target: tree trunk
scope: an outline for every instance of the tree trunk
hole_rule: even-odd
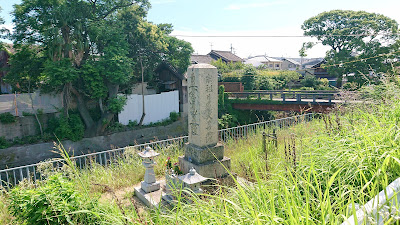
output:
[[[95,122],[90,126],[87,126],[87,128],[85,132],[85,136],[88,137],[92,137],[96,136],[103,135],[106,129],[110,122],[114,117],[114,113],[104,110],[99,120]],[[111,99],[116,98],[119,90],[119,85],[112,84],[108,83],[110,84],[107,84],[109,96],[108,100],[109,99]]]
[[[142,114],[139,124],[139,126],[142,126],[144,119],[146,115],[145,110],[145,105],[144,88],[144,68],[141,57],[140,60],[141,70],[142,88],[141,86],[142,92]]]
[[[71,85],[70,91],[75,95],[77,102],[77,107],[80,114],[86,127],[86,130],[93,126],[94,122],[87,108],[84,100],[82,95],[74,88]]]

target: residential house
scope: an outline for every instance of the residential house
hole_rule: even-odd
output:
[[[295,60],[288,58],[282,58],[282,68],[280,69],[285,70],[290,70],[294,71],[295,70],[299,70],[301,66],[301,63],[300,63]]]
[[[326,63],[326,60],[322,58],[315,58],[317,59],[310,60],[305,63],[303,63],[303,70],[301,74],[303,75],[307,75],[307,74],[315,76],[315,77],[320,79],[324,78],[328,79],[330,85],[335,86],[336,86],[337,78],[338,77],[333,76],[328,73],[327,69],[322,67],[322,65]]]
[[[225,51],[213,50],[207,55],[210,56],[213,60],[217,60],[220,59],[224,62],[227,63],[231,62],[232,63],[241,62],[245,61],[244,60],[236,55],[229,51]]]
[[[281,70],[283,61],[275,58],[269,57],[264,55],[260,55],[258,56],[250,57],[247,59],[246,59],[244,63],[246,64],[250,64],[256,67],[260,66],[261,65],[266,65],[268,68],[276,70]]]
[[[164,61],[156,68],[155,72],[157,77],[159,81],[159,85],[160,91],[166,91],[179,90],[179,110],[185,117],[187,114],[187,105],[188,101],[187,86],[187,79],[186,74],[179,73],[177,69],[167,62]]]
[[[209,55],[191,55],[191,59],[190,59],[192,64],[211,64],[212,60],[213,61],[215,60]]]

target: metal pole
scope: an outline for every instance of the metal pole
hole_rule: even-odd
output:
[[[263,131],[262,136],[262,147],[264,152],[266,153],[266,135],[265,131]]]

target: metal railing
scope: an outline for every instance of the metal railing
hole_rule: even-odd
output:
[[[154,149],[161,149],[173,145],[183,146],[188,140],[188,136],[179,137],[142,144],[109,150],[82,155],[70,157],[71,161],[75,163],[77,167],[82,169],[89,168],[95,164],[99,164],[103,166],[107,166],[124,159],[126,150],[133,148],[138,151],[142,151],[147,145]],[[304,122],[309,122],[318,114],[310,113],[301,115],[279,119],[269,121],[265,121],[246,125],[218,130],[219,140],[225,142],[229,140],[235,140],[246,137],[257,132],[257,130],[264,130],[268,128],[283,128]],[[0,186],[8,188],[16,185],[24,179],[36,181],[39,180],[43,180],[43,175],[39,172],[38,167],[46,165],[54,169],[59,169],[64,165],[65,161],[64,159],[57,159],[29,165],[0,170]]]
[[[299,103],[305,100],[314,103],[325,103],[332,104],[332,100],[333,100],[340,94],[335,91],[282,91],[278,91],[264,91],[242,92],[232,92],[228,93],[229,97],[238,98],[254,98],[263,99],[286,102],[290,103],[291,102]]]

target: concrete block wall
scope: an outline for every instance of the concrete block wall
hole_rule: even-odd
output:
[[[16,117],[16,122],[8,124],[4,124],[0,122],[0,137],[4,137],[8,140],[12,140],[17,137],[20,138],[27,136],[31,136],[40,134],[39,126],[38,125],[35,117],[33,116],[25,116],[23,117]],[[44,130],[47,128],[49,118],[54,118],[55,114],[42,114],[38,116]]]
[[[111,134],[112,135],[101,136],[90,138],[85,138],[78,142],[66,141],[62,141],[63,146],[70,154],[75,156],[90,153],[107,150],[120,147],[124,147],[138,144],[147,143],[155,139],[159,140],[186,135],[188,131],[187,122],[184,118],[179,118],[181,119],[169,125],[165,126],[151,127],[135,130]],[[41,143],[37,144],[12,147],[5,149],[0,149],[0,169],[10,168],[37,163],[46,159],[57,158],[61,156],[54,150],[54,143]]]

